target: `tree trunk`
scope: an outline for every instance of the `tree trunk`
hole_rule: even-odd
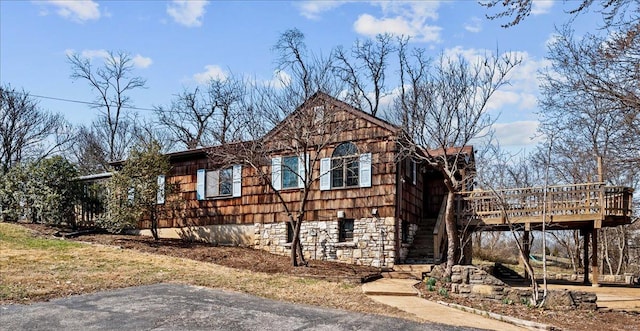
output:
[[[609,242],[608,235],[608,230],[604,228],[604,231],[601,231],[603,235],[602,246],[603,255],[607,266],[609,271],[609,275],[613,275],[613,268],[611,263],[611,259],[609,255],[609,249],[608,240]]]
[[[458,247],[459,243],[458,232],[456,224],[454,204],[455,202],[455,192],[449,191],[447,195],[447,205],[445,211],[445,222],[447,234],[448,241],[447,258],[447,263],[445,272],[445,276],[449,277],[451,274],[453,265],[459,260],[458,254],[460,249]]]
[[[291,262],[294,267],[298,266],[298,259],[297,259],[299,240],[298,241],[299,233],[299,227],[298,223],[300,223],[293,220],[290,221],[294,230],[293,232],[293,236],[291,245]]]
[[[625,260],[626,243],[627,243],[626,233],[624,228],[616,228],[616,234],[618,238],[617,243],[618,252],[619,256],[618,257],[618,261],[616,269],[616,275],[619,275],[621,273]]]
[[[151,220],[151,232],[154,239],[155,240],[159,240],[158,229],[158,221],[157,216],[153,211],[150,216]]]
[[[580,259],[581,253],[581,245],[582,247],[580,240],[580,231],[578,230],[574,230],[573,233],[574,240],[575,246],[574,245],[575,250],[574,253],[576,257],[577,261],[576,260],[577,266],[577,270],[581,270],[584,267],[582,263],[582,259]]]

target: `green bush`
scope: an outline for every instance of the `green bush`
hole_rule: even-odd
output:
[[[78,176],[77,167],[59,155],[36,162],[31,162],[15,165],[5,174],[0,177],[0,210],[4,221],[16,221],[23,218],[35,223],[43,223],[55,225],[66,224],[73,225],[75,209],[75,205],[80,195],[80,187],[74,179]]]
[[[425,282],[427,286],[435,286],[436,282],[437,282],[436,278],[432,277],[427,278],[429,279],[425,279]]]

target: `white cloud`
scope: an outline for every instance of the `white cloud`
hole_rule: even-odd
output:
[[[531,11],[531,14],[536,15],[546,14],[549,13],[554,4],[554,0],[533,0]]]
[[[282,70],[275,70],[272,79],[264,82],[265,87],[266,86],[271,86],[277,89],[280,89],[290,85],[292,79],[291,75],[286,72]]]
[[[104,58],[102,59],[109,57],[109,53],[106,50],[102,49],[98,49],[100,50],[83,50],[80,54],[81,57],[86,58],[91,60],[94,58]]]
[[[381,33],[390,33],[398,35],[402,35],[411,36],[413,41],[424,42],[440,42],[440,37],[441,27],[426,23],[428,19],[437,20],[438,16],[437,10],[440,4],[436,1],[421,2],[403,1],[395,1],[393,2],[373,2],[373,4],[379,6],[382,10],[382,17],[375,17],[370,14],[361,14],[353,25],[356,32],[363,35],[370,36],[374,36]]]
[[[149,67],[152,63],[153,62],[151,58],[142,56],[143,55],[137,54],[132,58],[133,65],[139,68],[145,68]]]
[[[193,0],[173,0],[167,7],[167,13],[173,18],[176,23],[189,27],[198,27],[202,25],[202,20],[205,13],[205,7],[209,1]]]
[[[208,83],[211,79],[215,79],[224,80],[227,78],[227,74],[220,66],[216,65],[205,65],[205,71],[200,73],[193,74],[193,79],[199,84],[204,84]]]
[[[104,60],[110,57],[109,51],[102,49],[98,49],[94,50],[88,49],[80,52],[80,56],[87,59],[92,60],[95,58]],[[131,62],[134,67],[141,68],[146,68],[150,66],[153,62],[151,58],[137,54],[130,58]],[[68,49],[64,52],[67,56],[77,53],[72,49]],[[116,58],[116,61],[119,61],[119,58]],[[118,55],[115,52],[114,55]]]
[[[331,0],[327,1],[302,1],[295,4],[299,9],[301,15],[309,19],[316,20],[320,19],[320,15],[325,12],[340,6],[350,1],[336,1]]]
[[[465,30],[466,30],[473,33],[478,33],[482,31],[482,21],[480,18],[476,17],[472,17],[470,21],[470,22],[465,23],[464,26]]]
[[[90,20],[96,20],[101,17],[101,13],[99,9],[99,5],[97,2],[90,0],[78,0],[74,1],[62,0],[49,0],[44,3],[56,7],[56,13],[61,17],[80,23]],[[46,15],[49,13],[45,10],[40,12],[40,15]]]
[[[504,53],[513,59],[517,58],[521,58],[521,63],[510,71],[507,77],[509,84],[501,87],[491,98],[487,106],[487,111],[496,111],[504,113],[511,112],[514,110],[527,111],[535,110],[537,106],[537,100],[539,93],[539,83],[538,78],[540,70],[550,65],[549,61],[544,59],[540,60],[533,58],[526,52],[519,52],[513,51]],[[444,56],[452,59],[458,56],[462,57],[471,64],[476,63],[485,58],[485,54],[491,54],[492,52],[488,50],[474,49],[466,49],[459,46],[444,50]]]
[[[495,132],[495,137],[502,147],[513,147],[515,146],[520,147],[533,146],[538,143],[541,139],[537,133],[537,129],[539,125],[539,121],[515,121],[517,122],[505,123],[495,123],[492,127]]]

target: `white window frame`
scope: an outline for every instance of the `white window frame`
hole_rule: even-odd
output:
[[[160,175],[158,176],[157,177],[157,184],[158,188],[157,193],[157,199],[156,203],[159,204],[164,204],[165,202],[165,179],[166,181],[165,175]]]
[[[213,170],[197,169],[196,196],[197,200],[216,199],[224,198],[241,197],[241,191],[242,165],[233,165],[228,167]],[[221,186],[220,175],[224,170],[230,170],[231,173],[227,183],[230,184],[231,192],[227,194],[221,194],[220,191]]]
[[[358,186],[351,186],[333,187],[331,175],[332,173],[332,162],[333,158],[322,158],[320,161],[320,190],[342,189],[357,188],[355,187],[366,188],[372,186],[372,153],[363,153],[358,156],[359,165]]]
[[[271,184],[276,191],[303,188],[305,187],[306,177],[306,172],[310,172],[309,165],[309,158],[307,153],[303,156],[290,155],[280,156],[272,158],[271,163],[272,180]],[[297,185],[284,187],[284,178],[283,173],[288,170],[297,176]],[[297,158],[297,172],[292,169],[283,170],[284,164],[284,158]]]

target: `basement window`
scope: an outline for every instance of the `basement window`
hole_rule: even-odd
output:
[[[341,219],[343,220],[339,220],[339,242],[351,242],[353,241],[354,219]]]

